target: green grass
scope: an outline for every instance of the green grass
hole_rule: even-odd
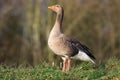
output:
[[[1,65],[0,68],[0,80],[109,80],[113,79],[118,78],[120,79],[120,60],[119,60],[115,58],[112,58],[110,59],[106,62],[103,64],[101,64],[96,68],[95,69],[91,66],[92,65],[86,62],[84,62],[76,66],[73,66],[69,72],[61,72],[61,71],[58,66],[55,66],[53,67],[46,63],[43,64],[35,67],[27,67],[27,68],[20,66],[16,68],[12,68]]]

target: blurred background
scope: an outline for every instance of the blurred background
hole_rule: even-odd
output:
[[[41,64],[42,62],[46,62],[50,63],[54,62],[56,63],[62,60],[57,56],[52,53],[47,44],[49,33],[54,24],[55,20],[56,14],[47,8],[47,7],[51,5],[58,4],[62,5],[64,8],[64,12],[63,29],[64,33],[72,36],[77,39],[82,43],[89,47],[92,51],[99,62],[105,61],[111,57],[115,57],[120,58],[120,6],[120,0],[0,0],[0,64],[12,65],[16,65],[25,64],[34,66],[35,65]]]

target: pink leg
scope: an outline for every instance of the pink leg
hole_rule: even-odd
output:
[[[67,59],[63,60],[63,66],[62,71],[64,72],[66,68],[66,60]]]
[[[68,59],[67,71],[69,71],[71,66],[71,59]]]

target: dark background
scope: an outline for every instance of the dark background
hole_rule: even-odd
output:
[[[48,48],[47,41],[49,34],[50,31],[54,24],[55,20],[56,14],[46,8],[51,5],[58,4],[62,5],[64,8],[64,14],[63,29],[64,33],[72,36],[77,39],[82,43],[89,47],[93,52],[98,61],[98,62],[102,62],[106,60],[111,57],[115,57],[120,58],[120,5],[120,0],[0,0],[0,64],[13,65],[25,64],[30,65],[37,65],[43,63],[41,62],[46,62],[50,63],[54,62],[56,63],[60,61],[61,60],[58,56],[54,55],[52,51]]]

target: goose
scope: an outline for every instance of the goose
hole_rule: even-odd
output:
[[[48,41],[48,45],[51,50],[57,55],[61,57],[63,61],[62,71],[64,72],[65,71],[69,71],[70,69],[71,63],[71,59],[76,59],[84,61],[93,62],[91,63],[95,64],[95,58],[92,54],[89,48],[82,44],[77,40],[70,37],[64,34],[63,33],[61,29],[62,28],[62,24],[64,12],[63,7],[60,5],[54,5],[50,6],[47,8],[55,12],[56,14],[57,12],[56,20],[54,25],[49,35]]]

